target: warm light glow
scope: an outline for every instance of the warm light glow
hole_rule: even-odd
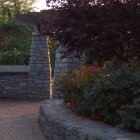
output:
[[[36,0],[36,3],[34,4],[35,8],[35,11],[39,11],[45,9],[47,9],[46,4],[46,0]]]

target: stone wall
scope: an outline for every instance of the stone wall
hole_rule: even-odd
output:
[[[42,99],[46,99],[50,98],[50,87],[50,63],[48,51],[48,43],[47,38],[46,36],[42,36],[38,33],[34,32],[32,35],[32,41],[31,52],[28,69],[26,69],[26,75],[24,72],[24,68],[17,71],[16,70],[18,66],[13,67],[15,68],[10,69],[12,68],[8,65],[7,68],[0,66],[0,74],[1,78],[0,83],[0,96],[3,97],[18,97],[23,98],[28,97],[26,98]],[[79,58],[76,57],[76,54],[72,54],[64,58],[62,58],[62,56],[61,52],[64,51],[68,51],[63,48],[59,47],[56,51],[56,58],[54,72],[54,76],[53,83],[54,83],[62,76],[62,74],[66,73],[70,73],[72,70],[76,69],[81,66],[84,62],[84,56],[83,56]],[[60,93],[57,88],[54,84],[52,88],[53,88],[53,97],[61,97]],[[22,84],[18,83],[17,80],[20,75],[20,79],[24,78],[23,79],[24,83],[26,83],[23,87]],[[14,96],[19,93],[20,93],[21,91],[23,96]],[[3,84],[3,80],[5,81]],[[25,95],[23,95],[23,94],[27,94]]]
[[[29,64],[29,73],[28,80],[29,92],[30,96],[34,97],[46,98],[50,98],[50,65],[48,53],[47,41],[47,37],[45,36],[40,36],[39,33],[33,33],[32,36],[32,43],[31,54]]]
[[[43,130],[44,133],[47,139],[48,140],[140,140],[140,134],[130,133],[120,129],[112,127],[103,123],[92,121],[82,117],[77,116],[68,109],[65,106],[61,100],[48,100],[41,106],[40,111],[40,122],[42,126]]]
[[[18,69],[16,68],[20,66],[12,66],[12,69],[11,68],[11,66],[6,66],[7,68],[2,67],[4,66],[0,66],[0,97],[7,97],[20,98],[39,99],[49,99],[50,97],[50,70],[49,61],[47,44],[47,40],[46,36],[40,36],[39,33],[33,33],[32,36],[32,41],[31,54],[28,68],[24,70],[22,70],[26,67],[21,66],[22,68],[23,69]]]
[[[27,98],[28,96],[28,73],[26,72],[11,72],[13,73],[7,72],[0,72],[0,97],[5,97],[20,98]]]
[[[56,51],[56,56],[54,69],[54,73],[53,82],[54,82],[53,89],[53,96],[54,98],[61,97],[61,95],[56,85],[55,84],[61,77],[64,74],[72,72],[73,70],[78,68],[85,64],[85,59],[84,55],[81,55],[81,56],[79,59],[76,55],[76,53],[74,53],[65,57],[66,58],[61,57],[64,55],[60,52],[64,52],[68,51],[64,48],[60,46],[59,46]]]

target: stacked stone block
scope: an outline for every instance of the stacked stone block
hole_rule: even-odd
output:
[[[64,58],[63,59],[63,54],[62,52],[68,51],[65,48],[60,46],[60,47],[57,48],[56,52],[56,56],[54,70],[53,85],[53,96],[54,98],[61,97],[60,92],[57,87],[56,84],[59,79],[60,79],[63,74],[69,73],[85,64],[85,58],[84,54],[80,56],[82,57],[78,58],[76,54],[76,53],[71,54],[67,56]]]
[[[50,66],[48,54],[47,41],[47,40],[46,36],[40,36],[39,33],[33,33],[32,36],[32,43],[31,54],[29,64],[28,82],[29,90],[29,96],[32,98],[41,98],[45,99],[46,98],[50,98]]]
[[[12,73],[2,72],[4,73],[0,73],[0,97],[5,97],[20,98],[28,98],[28,88],[27,86],[28,82],[27,84],[28,80],[28,73],[24,72],[26,73],[17,73],[19,72]]]

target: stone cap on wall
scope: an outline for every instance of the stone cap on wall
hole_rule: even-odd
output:
[[[5,72],[3,73],[8,72],[8,73],[11,72],[21,72],[19,73],[24,72],[28,72],[28,65],[0,65],[0,73],[1,73]]]
[[[32,32],[32,36],[39,36],[41,34],[38,32]]]

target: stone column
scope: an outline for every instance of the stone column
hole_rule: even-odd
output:
[[[83,55],[82,54],[80,58],[76,57],[76,53],[74,53],[64,58],[62,58],[62,55],[64,55],[60,52],[64,51],[63,52],[67,50],[62,47],[58,47],[56,51],[56,56],[54,69],[53,86],[53,97],[55,98],[63,96],[60,93],[60,92],[55,84],[61,77],[64,73],[69,73],[73,71],[73,70],[78,68],[85,64],[85,56]]]
[[[49,99],[50,97],[50,64],[48,55],[47,38],[48,37],[44,36],[38,35],[40,34],[35,32],[33,33],[32,34],[32,41],[31,54],[29,64],[28,82],[29,90],[29,95],[31,98],[44,99]]]

